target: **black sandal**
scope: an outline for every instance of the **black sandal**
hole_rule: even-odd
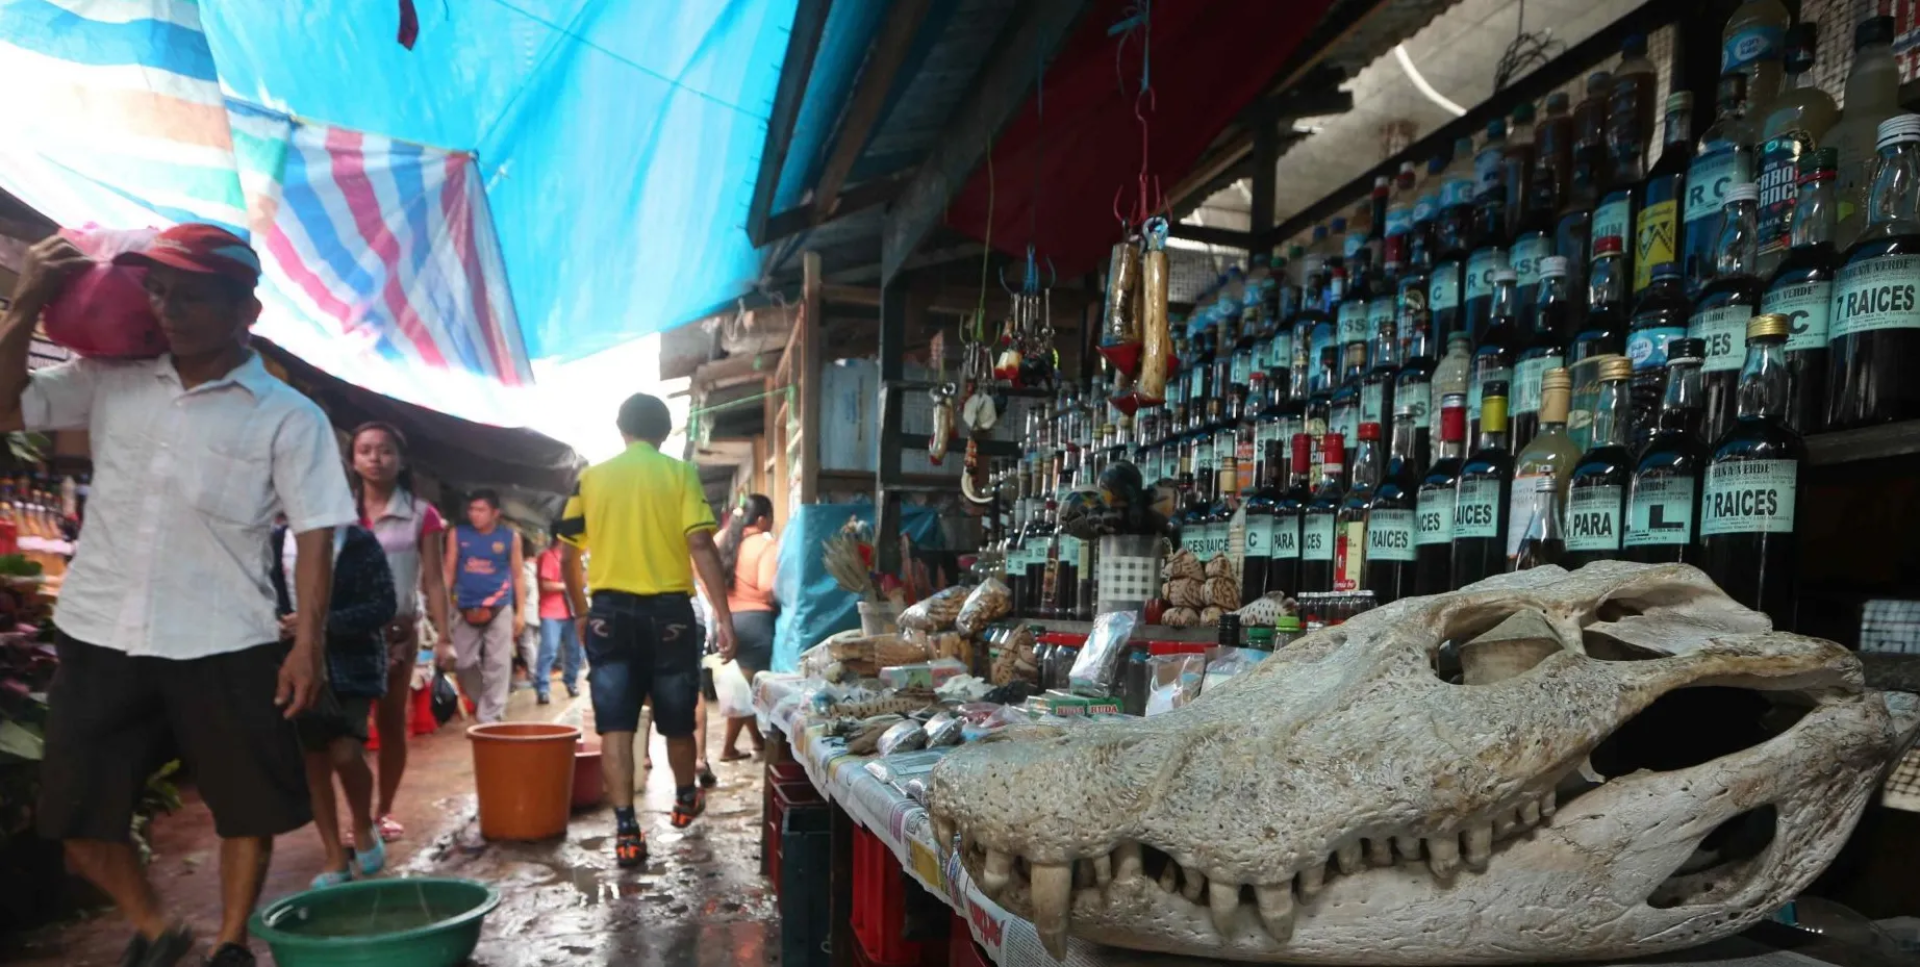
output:
[[[697,776],[700,785],[707,788],[713,788],[717,786],[718,782],[716,774],[712,770],[709,764],[702,763],[699,768]]]

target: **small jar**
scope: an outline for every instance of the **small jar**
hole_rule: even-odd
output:
[[[1128,643],[1124,669],[1122,673],[1123,691],[1123,711],[1128,715],[1144,716],[1150,679],[1148,660],[1150,654],[1149,643],[1144,640],[1133,640]]]
[[[1300,618],[1290,615],[1284,615],[1277,619],[1273,632],[1272,649],[1277,652],[1289,646],[1303,634]]]

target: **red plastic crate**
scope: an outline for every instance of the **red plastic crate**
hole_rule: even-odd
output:
[[[995,967],[984,948],[972,939],[972,935],[967,920],[956,914],[953,918],[949,933],[948,956],[948,967]]]
[[[770,877],[776,897],[780,890],[780,866],[783,817],[796,808],[824,808],[825,801],[802,772],[797,780],[777,778],[782,767],[776,766],[771,771],[776,778],[769,784],[763,840],[764,873]]]
[[[904,939],[906,891],[902,882],[903,871],[887,844],[866,829],[856,826],[853,847],[853,901],[851,915],[852,926],[864,959],[874,967],[929,967],[946,961],[944,944],[929,945]]]

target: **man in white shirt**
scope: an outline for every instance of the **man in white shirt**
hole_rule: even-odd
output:
[[[94,480],[85,528],[55,614],[61,665],[52,684],[37,822],[42,835],[65,841],[69,863],[113,899],[137,930],[121,964],[166,967],[185,957],[193,942],[186,926],[169,921],[128,840],[132,809],[146,778],[173,749],[188,763],[221,837],[223,919],[208,965],[250,966],[246,925],[268,868],[273,837],[305,825],[311,818],[302,757],[291,720],[316,700],[327,607],[302,608],[292,646],[281,644],[266,559],[274,514],[285,512],[299,548],[295,582],[301,602],[330,600],[332,530],[357,518],[331,428],[319,407],[268,373],[250,346],[248,330],[262,308],[253,295],[260,263],[244,241],[212,225],[183,225],[161,232],[148,249],[117,260],[146,267],[146,290],[172,353],[154,360],[77,360],[29,375],[26,354],[39,310],[91,261],[63,240],[52,238],[30,247],[11,307],[0,320],[0,430],[88,429],[93,450]]]

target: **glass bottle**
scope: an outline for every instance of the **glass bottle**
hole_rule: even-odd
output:
[[[1633,127],[1639,132],[1641,152],[1648,148],[1646,142],[1654,130],[1657,81],[1657,69],[1649,57],[1647,39],[1644,34],[1634,33],[1627,36],[1622,42],[1621,61],[1613,70],[1614,93],[1610,105],[1610,120],[1616,117],[1631,104]]]
[[[1509,262],[1517,278],[1520,310],[1523,317],[1531,315],[1538,292],[1541,260],[1554,255],[1556,228],[1556,201],[1551,173],[1547,172],[1529,186],[1529,190],[1516,197],[1509,222],[1512,227],[1512,244]],[[1535,172],[1545,172],[1547,162],[1543,161]]]
[[[1474,450],[1461,466],[1456,492],[1450,581],[1455,590],[1507,570],[1506,538],[1513,464],[1507,437],[1506,412],[1508,386],[1503,382],[1494,382],[1483,388],[1481,423]]]
[[[1528,197],[1536,162],[1535,129],[1535,105],[1529,101],[1524,101],[1514,107],[1510,115],[1501,157],[1501,176],[1508,237],[1518,237],[1521,233],[1520,223],[1527,208]]]
[[[1332,592],[1335,578],[1336,521],[1345,492],[1344,441],[1340,433],[1329,432],[1322,439],[1320,480],[1304,510],[1300,580],[1303,591]]]
[[[1683,230],[1684,248],[1683,258],[1687,295],[1694,299],[1711,279],[1726,189],[1732,185],[1753,180],[1754,125],[1747,119],[1746,74],[1730,73],[1720,77],[1717,95],[1717,115],[1699,140],[1697,152],[1689,165]]]
[[[1379,319],[1376,325],[1370,367],[1361,380],[1360,393],[1359,419],[1361,423],[1373,422],[1387,428],[1395,411],[1395,383],[1400,370],[1400,344],[1392,316],[1388,315]]]
[[[1412,419],[1414,436],[1413,450],[1417,474],[1423,471],[1431,457],[1432,382],[1437,362],[1431,331],[1431,319],[1424,307],[1424,287],[1409,287],[1403,290],[1402,310],[1399,319],[1400,333],[1404,336],[1405,360],[1394,378],[1392,390],[1396,425],[1403,417]]]
[[[1838,209],[1834,241],[1837,250],[1849,247],[1865,226],[1873,169],[1878,159],[1877,134],[1881,122],[1902,112],[1899,106],[1900,69],[1894,57],[1895,19],[1890,16],[1874,16],[1861,21],[1855,29],[1854,54],[1844,88],[1844,111],[1839,122],[1830,129],[1823,144],[1836,148],[1838,159],[1837,185]]]
[[[1466,333],[1456,332],[1448,337],[1445,353],[1436,366],[1431,381],[1431,407],[1434,412],[1438,411],[1445,396],[1455,394],[1461,395],[1464,403],[1469,393],[1472,369],[1472,354],[1470,341]]]
[[[1679,233],[1682,226],[1681,205],[1684,200],[1687,171],[1693,157],[1692,114],[1692,94],[1683,91],[1671,94],[1667,100],[1663,145],[1659,158],[1649,172],[1641,189],[1635,219],[1634,281],[1633,292],[1638,295],[1650,285],[1654,273],[1667,265],[1679,265],[1683,246]]]
[[[1833,306],[1829,323],[1829,429],[1842,429],[1920,417],[1920,344],[1920,217],[1920,115],[1902,114],[1881,124],[1880,159],[1870,197],[1868,223],[1847,253],[1836,275]]]
[[[1536,157],[1532,176],[1528,183],[1532,204],[1543,204],[1551,215],[1556,215],[1567,194],[1571,177],[1574,142],[1570,98],[1565,92],[1554,92],[1545,99],[1543,116],[1535,129]]]
[[[1414,593],[1421,595],[1441,593],[1453,589],[1451,581],[1455,507],[1458,478],[1465,459],[1465,395],[1456,393],[1444,397],[1439,408],[1440,442],[1433,462],[1419,479],[1416,503]]]
[[[1695,547],[1701,488],[1708,453],[1698,431],[1701,411],[1700,368],[1704,360],[1704,345],[1697,339],[1683,338],[1670,342],[1665,389],[1654,432],[1635,462],[1628,494],[1627,530],[1623,542],[1623,557],[1639,563],[1693,563],[1698,559]]]
[[[1763,107],[1771,103],[1780,85],[1785,34],[1791,22],[1791,15],[1781,0],[1744,0],[1727,22],[1722,33],[1722,73],[1738,71],[1748,76],[1748,90],[1751,103]]]
[[[1413,229],[1416,175],[1414,162],[1405,160],[1401,165],[1397,176],[1392,184],[1385,214],[1384,261],[1388,264],[1406,264],[1410,254],[1410,234]],[[1387,277],[1390,281],[1394,275],[1390,272]]]
[[[1545,257],[1531,325],[1516,359],[1511,419],[1513,445],[1518,449],[1526,448],[1540,426],[1542,380],[1547,370],[1564,368],[1567,343],[1559,325],[1566,315],[1567,302],[1565,260],[1557,256]]]
[[[1785,316],[1769,314],[1753,317],[1748,326],[1748,354],[1741,370],[1738,421],[1715,445],[1703,489],[1700,528],[1700,566],[1722,589],[1741,604],[1772,616],[1776,628],[1791,629],[1796,625],[1795,602],[1798,550],[1794,524],[1799,477],[1807,455],[1801,437],[1785,425],[1788,383],[1784,347],[1791,326]]]
[[[1505,138],[1504,120],[1497,118],[1488,123],[1486,146],[1476,160],[1476,169],[1481,175],[1473,216],[1470,247],[1464,278],[1464,328],[1478,340],[1490,321],[1494,296],[1493,279],[1498,272],[1511,271],[1501,159]]]
[[[1570,342],[1566,363],[1575,380],[1569,419],[1569,434],[1577,445],[1590,444],[1589,431],[1598,387],[1594,368],[1580,364],[1600,356],[1625,354],[1631,304],[1626,301],[1622,240],[1609,236],[1596,241],[1595,254],[1589,274],[1586,320]]]
[[[1381,451],[1381,425],[1376,422],[1363,422],[1359,429],[1359,440],[1351,473],[1351,483],[1342,500],[1336,521],[1334,590],[1353,591],[1362,588],[1365,577],[1368,511],[1380,481],[1384,463]]]
[[[1838,206],[1835,197],[1838,151],[1830,145],[1801,156],[1791,251],[1769,279],[1759,312],[1785,314],[1793,325],[1785,348],[1789,374],[1788,425],[1803,436],[1821,431],[1825,424],[1828,368],[1828,327],[1834,277],[1838,257],[1832,242]]]
[[[1628,335],[1626,354],[1634,366],[1631,394],[1635,446],[1641,445],[1658,404],[1668,342],[1685,336],[1693,305],[1686,297],[1678,266],[1670,265],[1656,275],[1653,283],[1635,304]]]
[[[1361,407],[1361,382],[1365,373],[1366,350],[1365,343],[1346,346],[1346,360],[1339,386],[1331,395],[1329,405],[1330,412],[1329,431],[1341,433],[1343,439],[1352,440],[1357,438]]]
[[[1367,509],[1365,571],[1361,586],[1372,591],[1380,605],[1414,593],[1416,551],[1414,518],[1421,469],[1416,462],[1412,414],[1404,404],[1395,415],[1390,440],[1387,465]]]
[[[1622,260],[1629,279],[1633,278],[1633,253],[1627,243],[1634,238],[1635,206],[1645,173],[1646,130],[1638,126],[1635,86],[1617,87],[1608,117],[1610,161],[1606,189],[1592,215],[1590,231],[1592,238],[1619,237],[1623,243]]]
[[[1608,109],[1613,83],[1611,73],[1607,71],[1595,71],[1587,76],[1584,96],[1574,108],[1572,119],[1576,165],[1585,153],[1595,166],[1596,174],[1604,170],[1610,137],[1608,121]]]
[[[1424,243],[1428,248],[1430,254],[1436,244],[1435,234],[1442,205],[1442,194],[1445,170],[1449,159],[1443,155],[1436,155],[1428,160],[1425,174],[1417,184],[1412,216],[1412,231],[1408,246],[1408,258],[1412,258],[1413,249],[1418,244]]]
[[[1435,235],[1434,264],[1430,275],[1428,307],[1433,316],[1433,333],[1442,340],[1455,331],[1462,331],[1464,323],[1464,274],[1477,184],[1474,178],[1471,138],[1460,138],[1455,142],[1453,158],[1443,174],[1441,211],[1437,219]]]
[[[1269,565],[1266,591],[1296,595],[1301,592],[1302,535],[1305,507],[1310,500],[1309,479],[1312,440],[1305,432],[1294,434],[1289,442],[1290,456],[1286,488],[1277,499],[1272,526],[1272,559]]]
[[[1368,327],[1370,304],[1374,295],[1371,267],[1367,264],[1364,247],[1349,263],[1349,271],[1343,299],[1337,312],[1338,338],[1342,359],[1350,358],[1349,353],[1357,346],[1363,357],[1361,366],[1364,370],[1364,355],[1371,332]],[[1343,372],[1341,382],[1345,385],[1347,374]]]
[[[1609,170],[1606,141],[1605,98],[1603,92],[1611,83],[1611,75],[1601,72],[1589,77],[1587,84],[1588,97],[1576,108],[1572,124],[1574,143],[1566,189],[1557,211],[1554,252],[1569,259],[1572,290],[1579,293],[1587,285],[1586,274],[1594,254],[1591,220]],[[1584,321],[1585,304],[1583,299],[1576,309]]]
[[[1816,24],[1804,20],[1788,30],[1785,64],[1790,84],[1773,101],[1762,126],[1758,158],[1760,199],[1758,224],[1759,238],[1757,274],[1762,277],[1770,275],[1789,250],[1794,216],[1798,162],[1802,154],[1817,149],[1840,115],[1832,97],[1818,87],[1813,74],[1817,45]]]
[[[1627,495],[1634,468],[1627,421],[1630,411],[1628,403],[1631,363],[1621,355],[1601,359],[1598,366],[1599,389],[1592,427],[1592,445],[1583,452],[1573,468],[1569,482],[1565,532],[1566,548],[1562,566],[1572,569],[1594,561],[1620,558],[1626,522]]]
[[[1478,440],[1480,432],[1481,410],[1487,386],[1496,382],[1505,387],[1512,382],[1514,358],[1519,338],[1514,275],[1509,268],[1500,272],[1494,279],[1494,307],[1484,334],[1474,351],[1468,393],[1469,430]],[[1504,405],[1501,419],[1504,424],[1506,416]]]
[[[1707,352],[1702,381],[1705,403],[1705,436],[1716,440],[1735,418],[1735,393],[1742,359],[1747,323],[1758,311],[1762,286],[1755,269],[1757,185],[1745,183],[1729,187],[1716,258],[1716,279],[1702,291],[1689,322],[1687,336],[1702,340]]]
[[[1261,464],[1263,473],[1258,486],[1244,503],[1244,554],[1241,575],[1241,602],[1243,606],[1261,598],[1267,590],[1272,569],[1276,515],[1282,495],[1281,480],[1282,443],[1275,440],[1266,442]]]
[[[1566,433],[1571,381],[1566,369],[1551,369],[1543,377],[1539,433],[1515,458],[1508,519],[1507,559],[1510,571],[1557,563],[1565,548],[1561,524],[1571,472],[1582,454]]]
[[[1378,334],[1383,327],[1397,335],[1394,324],[1399,304],[1399,291],[1396,283],[1400,270],[1400,264],[1389,262],[1372,287],[1372,295],[1369,300],[1366,321],[1366,329],[1370,355],[1365,363],[1369,371],[1379,363],[1378,356],[1371,349],[1377,345]],[[1391,410],[1381,413],[1380,422],[1384,423]]]

